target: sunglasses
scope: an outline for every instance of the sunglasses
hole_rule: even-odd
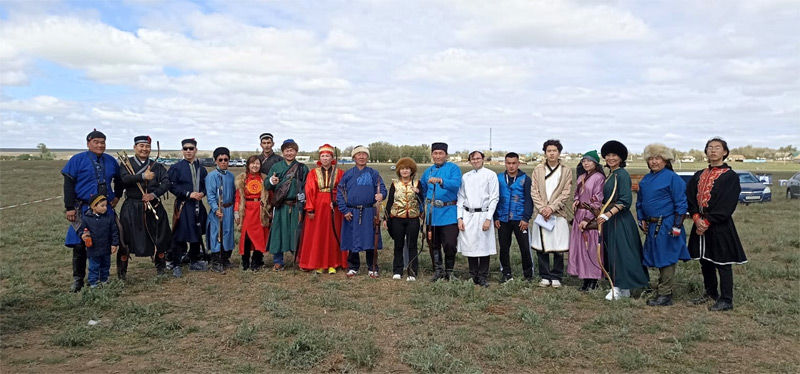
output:
[[[191,151],[195,150],[195,147],[183,147],[182,149],[185,151]]]
[[[230,160],[227,158],[218,158],[217,161],[220,162],[227,162]]]

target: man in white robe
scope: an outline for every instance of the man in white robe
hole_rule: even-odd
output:
[[[462,182],[458,194],[458,252],[468,258],[469,270],[474,283],[488,288],[489,256],[496,254],[494,227],[492,220],[499,197],[499,183],[495,173],[483,167],[484,159],[483,153],[479,151],[472,151],[469,156],[470,162],[474,169],[462,175]]]
[[[535,167],[532,176],[532,183],[531,194],[534,204],[534,221],[530,231],[530,242],[532,247],[537,253],[539,274],[541,278],[539,285],[543,287],[551,286],[556,288],[560,287],[564,269],[563,252],[568,251],[570,231],[568,220],[572,217],[571,204],[569,200],[571,196],[572,170],[560,163],[560,155],[563,148],[559,140],[546,140],[543,146],[545,154],[545,162]],[[552,267],[549,260],[551,252],[553,259]]]

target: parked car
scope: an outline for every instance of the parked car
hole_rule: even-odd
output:
[[[242,159],[232,159],[230,162],[230,166],[233,167],[244,167],[246,164],[246,160]]]
[[[789,179],[787,186],[786,195],[787,199],[800,198],[800,172],[798,172]]]
[[[767,202],[771,201],[771,188],[765,185],[754,175],[748,171],[738,171],[737,174],[739,178],[741,188],[738,202],[746,204],[760,202]],[[694,172],[676,172],[687,184],[694,174]],[[800,186],[797,191],[798,191],[796,196],[800,196]],[[800,184],[800,179],[798,179],[796,183]]]
[[[201,158],[200,161],[202,166],[207,167],[212,167],[216,166],[216,165],[213,158]]]

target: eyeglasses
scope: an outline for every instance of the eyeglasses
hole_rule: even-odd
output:
[[[217,161],[220,162],[227,162],[230,160],[227,158],[218,158]]]
[[[183,147],[182,149],[185,151],[191,151],[195,150],[195,147]]]

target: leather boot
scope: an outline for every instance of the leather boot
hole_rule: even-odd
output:
[[[121,255],[117,257],[117,275],[119,280],[124,281],[126,280],[127,269],[128,265],[128,255]]]
[[[241,258],[242,266],[242,270],[245,271],[246,271],[250,269],[250,257],[249,253],[246,252]]]
[[[442,264],[441,254],[440,251],[431,249],[430,252],[434,269],[434,274],[432,278],[431,277],[431,282],[434,282],[445,277],[444,270]]]
[[[455,263],[455,256],[454,254],[452,255],[445,255],[445,280],[450,280],[452,276]]]
[[[80,291],[82,288],[84,284],[83,278],[75,277],[73,277],[73,282],[70,288],[70,292],[76,293]]]
[[[222,251],[221,253],[222,255],[221,262],[224,268],[228,269],[232,267],[232,262],[231,264],[230,260],[232,253],[232,251]]]
[[[221,261],[222,259],[221,252],[216,252],[218,253],[211,253],[211,267],[210,265],[211,271],[219,273],[224,273],[224,267]]]
[[[659,295],[657,298],[649,300],[646,305],[653,306],[668,306],[673,304],[671,295]]]

